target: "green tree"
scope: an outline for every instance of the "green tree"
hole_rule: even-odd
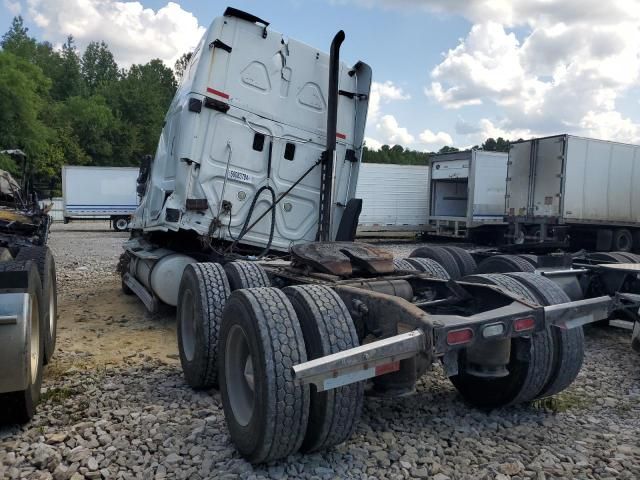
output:
[[[182,55],[174,64],[174,71],[176,80],[179,84],[187,67],[192,57],[193,52],[187,52]]]
[[[93,42],[89,43],[82,57],[81,64],[81,72],[88,90],[89,94],[93,94],[99,89],[117,81],[119,74],[118,66],[107,44],[103,41],[99,42]]]
[[[437,152],[440,153],[447,153],[458,152],[459,150],[458,148],[450,146],[444,146]]]
[[[173,71],[165,66],[161,60],[155,59],[143,65],[133,65],[119,82],[113,85],[107,96],[109,103],[119,117],[130,131],[130,140],[133,145],[131,152],[136,162],[140,156],[154,153],[166,114],[176,89],[176,83]]]
[[[44,76],[41,69],[27,61],[3,50],[0,54],[0,148],[20,148],[33,158],[43,155],[46,149],[50,131],[41,120],[40,115],[43,108],[51,81]]]
[[[10,28],[2,37],[0,44],[3,50],[13,54],[24,59],[31,60],[34,58],[36,50],[36,40],[28,36],[28,28],[24,26],[24,22],[21,16],[14,17]]]

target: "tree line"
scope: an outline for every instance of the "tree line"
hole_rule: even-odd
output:
[[[21,17],[16,17],[0,41],[0,149],[20,148],[27,154],[36,185],[59,193],[61,166],[66,165],[127,166],[137,165],[141,156],[155,151],[164,116],[177,87],[177,75],[158,58],[143,64],[135,64],[126,69],[119,67],[105,42],[91,42],[81,54],[72,37],[68,37],[61,49],[55,49],[49,42],[39,42],[30,36]],[[6,156],[0,156],[0,168],[17,174],[18,166]]]
[[[444,146],[436,152],[423,152],[404,148],[399,145],[390,146],[385,144],[378,150],[368,149],[365,144],[363,152],[363,162],[368,163],[381,163],[394,164],[417,165],[426,165],[430,155],[454,152],[460,151],[458,148],[451,146]],[[481,149],[489,151],[508,152],[510,148],[511,142],[499,136],[497,139],[489,138],[481,145],[476,145],[471,148],[472,150]]]
[[[101,41],[92,41],[82,53],[70,35],[60,50],[48,42],[31,37],[22,17],[14,17],[10,28],[0,39],[0,149],[22,149],[28,156],[34,184],[45,193],[60,194],[60,173],[63,165],[122,166],[137,166],[141,157],[155,152],[164,117],[176,90],[180,77],[190,58],[191,53],[185,53],[176,63],[173,71],[157,58],[143,64],[135,64],[126,69],[118,66],[107,44]],[[385,145],[379,150],[364,149],[364,162],[425,165],[430,154],[401,147]],[[508,151],[509,141],[499,138],[487,140],[481,147],[488,150]],[[20,168],[9,158],[0,154],[0,168],[19,176]],[[438,153],[458,150],[454,147],[445,146]]]

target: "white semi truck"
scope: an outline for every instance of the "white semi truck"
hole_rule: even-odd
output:
[[[464,250],[448,247],[422,248],[410,259],[395,259],[386,251],[353,240],[362,203],[355,197],[371,81],[371,67],[360,61],[351,66],[340,62],[340,47],[346,35],[341,31],[332,39],[330,55],[269,29],[266,20],[229,7],[222,17],[215,19],[197,46],[166,117],[155,158],[141,166],[138,191],[145,193],[131,221],[132,233],[119,264],[125,293],[136,293],[150,310],[162,302],[176,307],[179,356],[187,383],[195,388],[219,387],[230,437],[241,454],[254,464],[285,457],[295,451],[315,452],[347,440],[355,429],[363,403],[364,381],[371,380],[374,392],[390,395],[412,392],[418,379],[438,361],[466,401],[481,407],[506,406],[555,394],[570,385],[580,370],[583,354],[582,324],[606,318],[615,301],[608,294],[572,302],[554,282],[544,278],[537,282],[499,275],[460,278],[473,272],[476,263]]]
[[[62,173],[63,201],[63,217],[65,223],[75,220],[109,219],[115,231],[126,231],[131,217],[138,205],[138,196],[136,190],[139,169],[127,167],[63,166]]]
[[[567,135],[559,135],[513,143],[509,154],[506,191],[505,218],[511,228],[508,233],[509,243],[536,246],[567,246],[572,244],[580,248],[603,251],[629,251],[640,248],[640,192],[637,187],[640,183],[640,146]]]

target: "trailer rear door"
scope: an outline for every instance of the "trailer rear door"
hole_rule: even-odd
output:
[[[539,139],[534,141],[535,155],[535,173],[533,185],[533,216],[558,217],[561,215],[562,183],[564,160],[565,142],[565,136],[553,137]]]
[[[505,214],[509,216],[524,216],[528,214],[529,196],[529,185],[531,165],[531,155],[532,141],[517,143],[512,145],[509,153],[507,169],[506,196],[506,209]]]

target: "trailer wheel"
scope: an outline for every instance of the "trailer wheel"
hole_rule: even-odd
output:
[[[217,357],[218,353],[218,334],[225,304],[231,292],[224,269],[220,264],[212,263],[194,263],[186,266],[180,282],[177,307],[177,334],[180,360],[187,383],[192,387],[198,389],[216,387],[218,383]]]
[[[594,252],[588,254],[588,259],[596,262],[611,263],[628,263],[629,259],[624,252]]]
[[[640,263],[640,255],[628,252],[611,252],[614,253],[617,257],[625,259],[625,263]]]
[[[271,283],[269,278],[266,272],[262,266],[254,262],[246,261],[234,261],[226,264],[224,268],[232,291],[245,288],[270,287]]]
[[[633,240],[631,232],[627,229],[617,229],[613,231],[612,244],[612,249],[618,251],[624,252],[628,252],[632,250],[633,244]]]
[[[551,372],[553,356],[553,342],[549,331],[545,330],[525,337],[516,337],[511,339],[509,363],[507,367],[508,374],[503,377],[482,377],[469,374],[465,369],[466,365],[466,357],[463,351],[460,356],[459,361],[460,368],[458,375],[449,377],[453,384],[467,402],[479,408],[488,409],[501,407],[530,401],[536,398],[546,384]],[[529,301],[537,303],[536,298],[531,289],[517,280],[501,274],[486,274],[465,277],[463,281],[500,286],[507,290],[520,296]]]
[[[289,286],[283,290],[291,302],[298,317],[304,338],[308,359],[311,360],[359,346],[357,331],[346,306],[338,295],[329,287],[318,285]],[[325,449],[344,442],[352,435],[361,414],[364,392],[364,382],[360,382],[317,393],[315,386],[311,385],[310,398],[309,421],[304,441],[301,446],[301,451],[310,452]]]
[[[43,359],[45,366],[49,361],[55,352],[57,324],[57,283],[55,262],[49,247],[45,246],[22,247],[16,257],[16,261],[26,261],[30,260],[34,262],[38,271],[42,284],[42,306],[40,312],[40,316],[42,325],[40,330],[44,341],[44,355]]]
[[[227,425],[231,438],[241,455],[254,464],[283,458],[299,449],[305,436],[309,411],[309,387],[298,385],[294,382],[292,367],[307,360],[303,335],[292,304],[281,290],[273,288],[238,289],[230,296],[224,311],[220,333],[220,358],[219,373],[222,401]]]
[[[25,390],[0,394],[0,423],[25,423],[32,418],[40,398],[40,391],[42,379],[44,355],[44,340],[41,334],[42,322],[40,316],[40,310],[42,302],[42,285],[34,262],[9,261],[0,263],[0,272],[28,270],[27,290],[30,301],[28,322],[24,348],[25,354],[23,358],[27,361],[29,365],[12,365],[13,368],[27,368],[28,376],[28,384]]]
[[[113,225],[114,231],[119,232],[126,232],[129,226],[129,219],[126,217],[116,217],[111,221],[113,221]]]
[[[550,376],[545,386],[539,394],[538,398],[547,397],[563,391],[574,381],[581,369],[584,357],[584,335],[582,326],[569,329],[561,329],[557,327],[551,327],[550,331],[554,344],[554,358]],[[536,295],[538,302],[544,305],[552,305],[570,302],[570,298],[559,286],[549,279],[541,276],[529,273],[509,273],[508,276],[516,279],[525,285]]]
[[[418,257],[406,259],[407,262],[413,265],[414,269],[423,272],[428,273],[435,278],[439,279],[448,280],[451,278],[449,274],[442,265],[435,260],[430,258],[425,258]]]
[[[394,268],[397,271],[415,271],[417,270],[415,266],[410,263],[407,259],[399,259],[397,258],[393,260]]]
[[[458,279],[461,277],[461,273],[455,258],[451,253],[442,247],[436,246],[428,246],[424,247],[421,247],[413,251],[410,255],[411,258],[431,258],[440,264],[449,274],[452,279]]]
[[[497,255],[484,259],[478,266],[476,273],[480,274],[495,273],[520,272],[533,272],[535,269],[532,264],[528,261],[515,255]]]
[[[477,266],[476,262],[468,251],[462,248],[453,246],[445,246],[441,248],[443,248],[453,255],[460,270],[462,276],[466,276],[475,273]]]

